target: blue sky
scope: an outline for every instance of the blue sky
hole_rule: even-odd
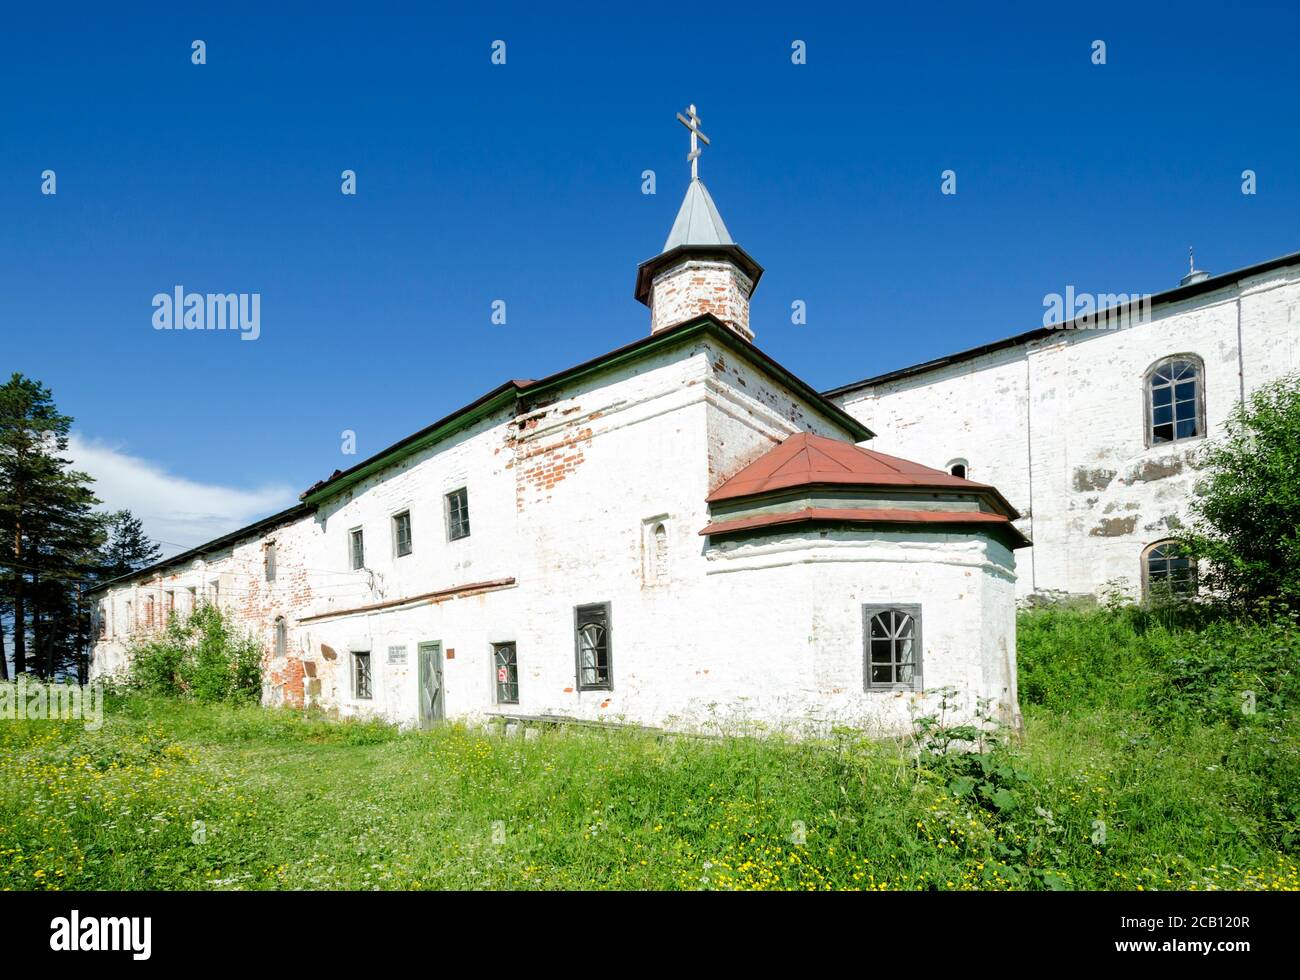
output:
[[[1166,4],[1011,5],[922,4],[828,11],[811,4],[652,6],[281,4],[225,4],[88,6],[77,16],[34,6],[7,12],[0,47],[0,368],[41,378],[76,421],[78,460],[98,477],[109,504],[132,506],[164,541],[185,546],[290,503],[299,491],[513,377],[539,377],[645,335],[649,313],[631,298],[636,264],[658,252],[687,184],[687,138],[673,114],[694,101],[712,140],[700,171],[734,237],[767,269],[751,310],[758,345],[820,389],[1036,327],[1051,291],[1154,292],[1176,285],[1194,243],[1200,267],[1220,272],[1300,249],[1300,130],[1296,123],[1298,15],[1284,8]],[[261,293],[261,336],[153,330],[151,298],[180,284],[192,291]],[[341,430],[356,431],[358,457],[341,455]],[[342,170],[357,171],[357,196],[340,194]],[[807,303],[807,325],[790,324],[790,302]],[[958,194],[940,194],[940,173],[955,170]],[[207,42],[207,65],[191,65],[192,40]],[[656,170],[658,194],[641,194],[642,170]],[[1258,173],[1258,194],[1241,194],[1242,170]],[[39,193],[44,169],[57,172],[57,195]],[[807,41],[807,65],[790,63],[793,40]],[[490,323],[494,299],[507,301],[508,323]],[[1107,64],[1090,63],[1093,40],[1107,42]],[[490,64],[493,40],[506,41],[506,65]]]

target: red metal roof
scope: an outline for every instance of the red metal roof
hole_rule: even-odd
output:
[[[924,524],[955,526],[969,525],[996,526],[1013,540],[1012,548],[1028,546],[1031,542],[1003,515],[974,511],[937,511],[888,508],[856,509],[850,508],[804,508],[796,511],[770,513],[712,523],[698,533],[702,535],[718,535],[764,527],[803,523],[828,522],[919,525]]]
[[[925,489],[990,493],[1007,509],[1012,518],[1019,516],[994,488],[906,460],[859,447],[850,443],[804,432],[792,435],[721,484],[706,500],[711,503],[793,488],[817,485]]]

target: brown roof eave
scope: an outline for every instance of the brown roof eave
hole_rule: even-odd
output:
[[[1022,515],[994,486],[965,480],[966,486],[956,486],[948,484],[890,484],[815,482],[772,488],[751,494],[719,496],[718,490],[706,497],[706,503],[760,502],[766,498],[781,496],[806,490],[872,490],[904,494],[941,492],[950,493],[967,493],[985,498],[1009,520],[1018,520]]]
[[[1033,542],[1005,517],[979,512],[950,512],[868,509],[807,508],[796,511],[768,514],[711,523],[699,532],[701,536],[716,537],[803,525],[847,524],[892,527],[959,528],[966,531],[980,531],[1006,538],[1012,550],[1030,546]]]

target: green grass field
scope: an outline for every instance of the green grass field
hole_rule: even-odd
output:
[[[1023,614],[1020,646],[1024,736],[984,756],[973,778],[903,742],[868,742],[847,734],[816,744],[739,737],[714,740],[580,729],[546,730],[536,740],[490,736],[455,725],[422,733],[230,704],[205,705],[136,695],[110,699],[101,731],[66,722],[0,721],[0,889],[557,889],[1300,889],[1300,777],[1295,696],[1300,634],[1291,620],[1253,628],[1225,622],[1170,629],[1129,610]],[[1251,691],[1253,714],[1240,709],[1245,690]]]

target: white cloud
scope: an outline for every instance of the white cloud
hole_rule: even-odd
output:
[[[69,454],[76,468],[96,478],[92,488],[106,510],[129,509],[141,520],[148,535],[162,545],[164,555],[172,555],[205,542],[290,506],[297,496],[292,487],[272,484],[250,490],[200,482],[172,474],[159,464],[126,453],[118,448],[73,432],[69,440]]]

